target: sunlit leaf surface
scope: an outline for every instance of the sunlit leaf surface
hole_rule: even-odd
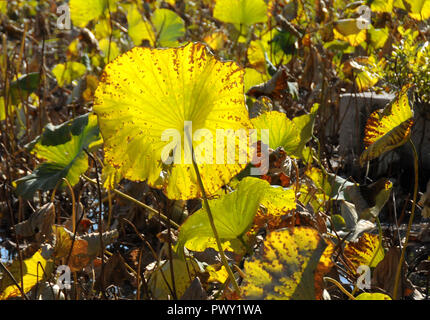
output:
[[[358,19],[343,19],[336,21],[335,26],[333,30],[334,35],[336,39],[347,41],[352,46],[358,46],[366,40],[366,29],[361,29],[357,27]]]
[[[214,17],[219,20],[227,23],[231,23],[235,25],[238,30],[242,27],[242,31],[245,31],[247,27],[257,23],[266,22],[267,20],[267,7],[266,3],[262,0],[217,0],[215,5],[214,12]]]
[[[350,260],[354,267],[355,272],[360,265],[365,265],[371,267],[375,267],[384,257],[384,252],[382,246],[378,248],[379,244],[379,240],[378,235],[368,234],[370,233],[365,233],[355,242],[349,242],[345,247],[344,251],[344,255]]]
[[[251,177],[247,177],[239,183],[237,190],[221,197],[220,199],[209,200],[209,204],[213,217],[215,226],[221,240],[228,240],[238,238],[246,232],[251,225],[260,203],[266,190],[271,188],[267,181],[260,179]],[[180,251],[187,242],[193,238],[197,238],[207,243],[207,237],[213,237],[213,233],[206,210],[202,208],[189,217],[181,226],[178,241],[178,247]]]
[[[188,199],[200,196],[195,173],[192,163],[188,137],[193,133],[193,147],[196,152],[196,158],[205,188],[208,194],[212,194],[244,168],[248,159],[247,150],[238,146],[239,135],[247,142],[248,130],[251,126],[244,100],[243,87],[243,70],[233,62],[221,62],[212,55],[202,43],[190,43],[182,47],[167,49],[135,48],[120,56],[106,67],[95,95],[94,111],[98,114],[100,128],[104,139],[105,159],[115,168],[122,171],[125,177],[131,180],[147,180],[149,185],[163,189],[170,199]],[[217,129],[231,129],[224,131],[225,135],[238,147],[230,153],[222,139],[216,139]],[[216,152],[216,141],[221,141],[220,154]],[[240,130],[235,138],[235,130]],[[169,159],[169,149],[173,154]]]
[[[303,227],[297,227],[293,229],[283,229],[272,232],[266,237],[262,251],[255,256],[249,261],[245,262],[244,269],[246,276],[243,287],[243,296],[247,299],[271,299],[294,300],[313,300],[320,297],[320,293],[322,286],[322,273],[327,272],[331,267],[330,254],[332,249],[318,233],[315,229]],[[329,254],[324,254],[327,247],[330,251]],[[318,279],[318,285],[314,282]],[[320,265],[320,272],[317,270]]]
[[[430,18],[430,0],[405,0],[404,3],[406,3],[407,9],[409,13],[409,17],[410,16],[414,19],[421,21]]]
[[[356,297],[355,296],[355,300],[392,300],[391,297],[385,294],[381,293],[362,293]]]
[[[413,111],[409,102],[408,93],[409,86],[405,86],[401,91],[393,102],[385,108],[382,112],[378,111],[373,112],[368,119],[365,130],[364,144],[366,148],[360,157],[360,164],[363,165],[367,162],[378,157],[384,153],[396,148],[407,142],[411,132],[411,128],[413,124]]]
[[[91,21],[99,17],[108,9],[113,13],[116,9],[116,0],[70,0],[70,13],[73,24],[79,27],[84,27]]]
[[[251,120],[255,128],[258,129],[259,139],[262,139],[263,142],[268,141],[270,148],[275,149],[278,147],[283,147],[287,154],[291,155],[300,146],[300,134],[293,121],[287,118],[286,114],[276,111],[270,111],[272,112],[267,112]],[[265,129],[268,131],[261,131],[261,129]]]
[[[46,275],[48,275],[52,272],[53,262],[42,257],[40,249],[30,258],[23,261],[22,266],[23,289],[24,293],[30,292],[31,288],[44,278],[44,270]],[[22,295],[20,290],[5,273],[1,282],[0,291],[0,300],[4,300],[13,297],[21,296]],[[21,270],[19,259],[14,261],[8,268],[8,269],[17,282],[21,285]]]

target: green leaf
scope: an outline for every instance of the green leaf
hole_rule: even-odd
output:
[[[9,94],[10,102],[13,106],[19,104],[22,100],[26,100],[30,94],[34,92],[38,89],[39,85],[40,75],[37,71],[36,73],[31,73],[23,75],[16,80],[10,83]],[[0,114],[5,111],[1,110]],[[4,95],[3,91],[1,95]]]
[[[311,139],[313,134],[314,126],[315,121],[319,107],[319,104],[314,104],[309,114],[304,115],[293,118],[292,120],[300,134],[300,142],[297,148],[294,153],[297,157],[300,157],[304,159],[303,154],[306,143]]]
[[[251,177],[245,177],[239,184],[236,190],[218,199],[209,200],[209,204],[213,217],[215,226],[221,240],[229,240],[238,238],[248,230],[252,223],[260,203],[263,198],[265,192],[270,186],[268,182],[263,180]],[[213,237],[213,233],[206,210],[202,208],[189,217],[183,224],[180,229],[178,241],[179,254],[183,254],[183,248],[189,240],[196,238],[205,239],[208,237]]]
[[[69,84],[74,80],[78,79],[85,74],[86,70],[86,69],[85,65],[78,62],[72,62],[74,61],[70,62],[66,62],[65,64],[58,64],[53,68],[52,72],[55,76],[57,80],[58,86],[62,87]]]
[[[250,26],[257,23],[262,23],[267,21],[267,7],[266,3],[262,0],[217,0],[215,6],[213,16],[217,19],[223,22],[230,23],[234,24],[237,30],[240,30],[241,25],[244,31]]]
[[[23,75],[16,80],[10,83],[9,91],[8,112],[9,115],[13,109],[12,106],[17,106],[23,101],[27,100],[30,94],[31,94],[37,90],[39,86],[40,74],[37,72]],[[4,90],[0,94],[0,121],[5,119],[5,110],[4,101],[5,103],[4,94]]]
[[[185,35],[185,26],[184,22],[181,17],[174,12],[170,10],[166,9],[159,9],[155,10],[151,19],[154,26],[157,31],[157,39],[160,46],[166,47],[170,47],[177,46],[178,42],[177,40]]]
[[[32,142],[28,146],[37,157],[46,161],[39,165],[31,174],[17,180],[14,183],[17,193],[27,199],[32,197],[37,190],[45,191],[53,189],[62,178],[66,178],[74,186],[79,180],[80,175],[88,169],[88,158],[83,149],[90,149],[102,142],[99,133],[96,115],[85,114],[63,124],[56,126],[48,124],[41,135]]]

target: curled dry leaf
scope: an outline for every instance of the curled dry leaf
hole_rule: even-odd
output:
[[[107,287],[111,285],[121,286],[124,281],[128,281],[132,284],[136,285],[136,279],[133,274],[128,272],[123,257],[117,252],[111,256],[105,264],[104,268],[104,280],[101,279],[101,273],[98,277],[95,283],[95,289],[102,291]]]
[[[52,257],[55,259],[60,259],[69,257],[69,266],[73,272],[80,270],[91,262],[100,252],[100,233],[92,233],[81,236],[76,236],[73,242],[73,233],[69,231],[63,226],[53,225],[54,243],[52,253]],[[112,243],[118,236],[118,230],[103,232],[103,243],[105,246]]]
[[[54,222],[55,216],[54,205],[51,201],[40,208],[35,212],[26,220],[22,222],[15,225],[15,229],[17,236],[28,237],[38,234],[42,237],[47,236],[51,234],[51,228]]]

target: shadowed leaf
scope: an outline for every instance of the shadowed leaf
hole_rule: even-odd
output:
[[[17,193],[26,198],[31,198],[37,190],[45,191],[54,189],[58,182],[61,182],[62,178],[66,178],[73,187],[79,180],[80,175],[86,171],[88,167],[88,157],[83,149],[88,149],[101,143],[96,115],[85,114],[74,119],[57,126],[48,123],[41,136],[32,141],[28,146],[37,157],[46,161],[39,165],[31,174],[14,181]]]

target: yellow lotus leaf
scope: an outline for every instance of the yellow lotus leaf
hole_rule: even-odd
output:
[[[106,38],[99,41],[99,44],[100,48],[104,55],[104,59],[105,63],[108,63],[116,58],[121,52],[116,43]]]
[[[128,27],[128,33],[130,37],[135,45],[140,45],[143,40],[148,40],[150,45],[153,46],[155,41],[155,36],[154,31],[150,23],[142,18],[142,16],[139,11],[136,5],[132,4],[128,9],[127,17]]]
[[[373,59],[360,57],[361,58],[352,59],[346,62],[343,66],[343,70],[345,74],[351,73],[353,69],[353,73],[358,91],[361,92],[365,91],[372,87],[379,81],[380,77],[376,71],[376,66]]]
[[[4,14],[7,13],[7,2],[5,1],[1,1],[0,4],[0,13]]]
[[[214,57],[202,43],[189,43],[179,48],[157,49],[136,47],[122,55],[106,66],[95,94],[94,110],[98,116],[100,128],[105,143],[104,148],[106,161],[117,170],[121,170],[125,178],[138,181],[146,180],[150,186],[163,189],[170,199],[188,199],[201,196],[192,162],[190,146],[191,140],[204,186],[209,195],[214,193],[245,167],[250,158],[247,146],[249,134],[247,129],[252,128],[245,105],[243,87],[243,71],[235,62],[223,62]]]
[[[206,267],[206,271],[209,273],[209,277],[208,282],[218,282],[222,284],[228,279],[228,274],[224,266],[221,266],[221,268],[217,269],[216,266],[215,266],[210,265]]]
[[[45,278],[44,273],[47,275],[51,274],[53,266],[53,262],[50,260],[46,260],[41,254],[41,250],[39,250],[30,258],[23,261],[22,266],[23,276],[22,274],[23,284],[23,289],[24,293],[28,292],[40,281]],[[8,275],[4,274],[3,277],[0,288],[0,300],[4,300],[13,297],[22,296],[21,292],[17,286],[13,282]],[[21,274],[20,261],[16,259],[8,268],[9,272],[13,275],[18,284],[21,285]]]
[[[386,12],[390,13],[393,11],[394,1],[394,0],[375,0],[371,2],[370,8],[372,11],[373,12]]]
[[[366,162],[378,157],[384,153],[396,148],[406,143],[410,136],[411,130],[413,123],[413,111],[409,103],[408,92],[409,86],[405,86],[401,91],[393,102],[386,107],[382,112],[378,111],[373,112],[368,119],[365,129],[364,145],[366,149],[363,152],[360,157],[360,164],[363,166]]]
[[[414,19],[420,21],[426,20],[426,19],[430,18],[430,0],[404,0],[404,3],[406,3],[407,10],[410,16]]]
[[[352,46],[357,46],[366,41],[366,29],[360,29],[357,25],[359,20],[355,19],[343,19],[336,21],[335,26],[333,32],[335,39],[343,40],[348,42]]]
[[[345,247],[344,251],[344,255],[353,265],[355,272],[360,265],[364,265],[368,266],[372,268],[377,266],[377,265],[384,257],[384,252],[382,246],[379,246],[380,242],[378,236],[379,235],[368,234],[370,233],[365,233],[355,242],[349,242]]]
[[[58,86],[63,87],[65,85],[69,84],[74,80],[78,79],[85,74],[86,70],[86,66],[78,62],[70,61],[72,62],[67,62],[64,64],[58,64],[53,68],[52,72],[55,76],[57,80]]]
[[[270,148],[275,149],[280,146],[283,147],[287,154],[292,155],[296,151],[300,144],[300,134],[293,121],[287,118],[286,114],[276,111],[271,111],[262,114],[259,116],[251,120],[254,128],[258,129],[258,134],[263,143],[268,143]],[[262,129],[266,129],[269,131],[262,131]]]
[[[385,294],[381,293],[362,293],[356,297],[355,296],[355,300],[392,300],[391,297]]]
[[[304,227],[297,227],[293,229],[283,229],[269,233],[260,252],[249,261],[245,261],[244,270],[246,275],[243,286],[243,297],[246,299],[272,299],[295,300],[313,300],[320,297],[323,286],[322,280],[323,274],[330,270],[333,264],[331,261],[332,246],[328,245],[315,229]],[[315,279],[322,283],[316,284]],[[326,255],[325,253],[326,248],[329,248]]]
[[[242,25],[243,30],[248,27],[254,24],[258,23],[267,22],[267,4],[262,0],[216,0],[216,2],[213,14],[214,18],[227,23],[231,23],[235,25],[239,31]]]
[[[262,73],[267,73],[266,60],[266,56],[270,61],[273,65],[279,65],[282,63],[287,64],[291,58],[290,54],[287,56],[275,39],[282,34],[276,30],[273,31],[267,32],[261,36],[261,40],[254,40],[250,42],[247,52],[248,61],[253,67]]]
[[[172,299],[173,295],[172,291],[175,287],[178,300],[190,285],[196,274],[199,270],[197,263],[193,260],[189,260],[189,262],[185,262],[184,260],[174,258],[173,260],[162,262],[160,264],[150,275],[148,283],[148,287],[150,290],[154,299],[163,300]],[[173,265],[174,275],[173,279],[175,284],[173,287],[172,274],[170,271]]]
[[[211,49],[216,50],[222,49],[227,41],[228,41],[228,37],[227,36],[224,32],[220,31],[216,31],[204,37],[204,41]]]
[[[262,73],[253,68],[246,68],[245,70],[244,83],[244,91],[246,92],[253,86],[267,82],[270,78],[270,76],[266,73],[268,72]]]
[[[116,11],[116,0],[70,0],[70,11],[71,19],[74,25],[78,27],[84,27],[91,21],[99,17],[108,9],[112,12]]]

